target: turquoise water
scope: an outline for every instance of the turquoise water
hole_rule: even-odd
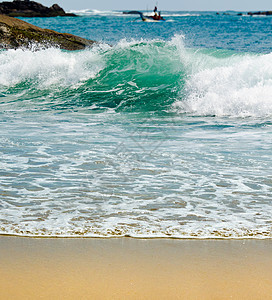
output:
[[[79,12],[79,18],[43,18],[23,19],[38,26],[75,34],[102,42],[98,47],[82,51],[68,52],[53,48],[35,52],[19,50],[0,51],[0,234],[34,236],[110,237],[115,236],[197,238],[272,238],[272,165],[271,158],[272,136],[272,69],[271,36],[272,18],[225,15],[218,16],[210,12],[165,12],[165,23],[144,23],[122,13],[88,10]]]

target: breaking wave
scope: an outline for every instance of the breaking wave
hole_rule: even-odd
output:
[[[54,107],[81,106],[93,107],[97,110],[110,108],[120,111],[173,111],[193,115],[207,115],[240,117],[247,116],[270,116],[272,112],[272,54],[238,54],[233,52],[221,50],[189,49],[184,46],[184,36],[176,36],[168,41],[157,40],[147,41],[130,41],[123,40],[113,47],[104,45],[83,51],[73,52],[68,52],[57,49],[49,49],[35,52],[19,50],[0,51],[0,93],[5,96],[5,102],[14,101],[15,94],[21,102],[27,100],[26,105],[36,105],[37,98],[41,98],[45,106],[49,103]]]

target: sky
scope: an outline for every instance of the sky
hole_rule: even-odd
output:
[[[202,10],[223,11],[227,10],[246,11],[272,10],[272,0],[227,0],[191,0],[187,1],[173,0],[135,0],[137,1],[129,0],[56,0],[33,0],[47,6],[51,6],[52,4],[57,3],[67,11],[72,10],[88,9],[107,10],[140,10],[153,9],[154,5],[158,4],[158,10],[175,10],[180,11],[187,10],[204,11]]]

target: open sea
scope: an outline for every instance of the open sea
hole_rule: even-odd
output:
[[[142,22],[134,16],[115,11],[78,10],[79,17],[35,18],[21,18],[37,26],[70,33],[102,43],[91,49],[71,52],[51,48],[40,51],[9,50],[0,52],[0,234],[9,235],[59,237],[116,237],[127,236],[141,238],[165,237],[174,238],[272,238],[272,17],[257,17],[239,16],[235,13],[217,15],[213,12],[163,12],[166,22]]]

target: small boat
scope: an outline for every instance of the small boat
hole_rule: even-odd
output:
[[[142,13],[143,12],[137,11],[130,11],[128,12],[123,12],[123,14],[137,14],[141,16],[139,17],[143,20],[141,21],[148,22],[158,22],[165,21],[165,19],[161,16],[160,11],[158,15],[156,12],[155,12],[153,16],[147,16]]]

